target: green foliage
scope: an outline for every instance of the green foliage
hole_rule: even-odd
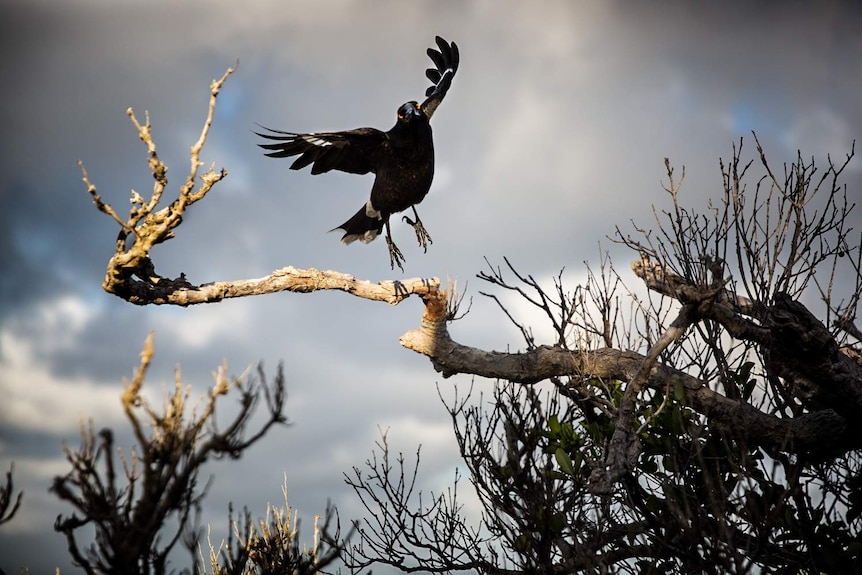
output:
[[[740,568],[729,563],[731,557],[744,557],[765,572],[785,573],[798,572],[799,566],[831,573],[851,572],[862,564],[862,476],[857,456],[836,463],[835,468],[848,465],[857,472],[840,485],[826,479],[829,469],[805,478],[802,473],[806,464],[784,455],[767,453],[709,427],[706,419],[685,404],[681,383],[669,386],[671,398],[656,390],[643,405],[637,423],[648,422],[639,434],[642,449],[617,503],[623,506],[623,515],[639,520],[630,522],[621,541],[631,546],[645,543],[664,556],[654,560],[637,560],[635,573],[652,574],[704,569],[708,572],[736,572]],[[574,502],[562,502],[560,507],[583,504],[589,500],[588,481],[593,462],[597,461],[614,431],[614,421],[598,413],[587,419],[577,412],[557,412],[548,416],[541,430],[538,447],[554,461],[553,479],[572,484]],[[749,397],[758,383],[751,375],[753,363],[745,362],[731,376],[743,395]],[[515,551],[527,552],[536,542],[523,535],[515,540]],[[561,514],[554,514],[553,533],[566,534]],[[607,399],[617,402],[621,392],[618,386],[606,386]]]
[[[542,435],[548,441],[544,448],[545,452],[553,454],[556,462],[563,474],[573,478],[578,477],[584,463],[584,456],[581,450],[585,444],[585,440],[575,430],[574,426],[568,422],[560,423],[559,416],[555,414],[550,416],[548,422],[548,429],[542,431]]]

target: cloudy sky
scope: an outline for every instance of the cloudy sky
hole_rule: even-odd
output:
[[[470,386],[469,378],[440,379],[426,359],[401,348],[397,337],[418,324],[422,303],[412,299],[395,308],[334,293],[272,295],[193,308],[137,307],[102,292],[100,285],[117,230],[114,222],[93,208],[75,163],[82,159],[103,198],[124,213],[131,188],[145,194],[152,187],[144,150],[124,111],[151,114],[154,138],[176,186],[188,171],[188,153],[205,117],[209,82],[239,59],[240,67],[224,88],[203,161],[228,169],[229,176],[188,213],[175,239],[152,252],[159,273],[173,277],[184,271],[193,283],[259,277],[286,265],[336,270],[374,281],[401,276],[390,270],[384,241],[344,246],[328,230],[348,218],[366,200],[372,177],[288,171],[289,161],[265,158],[256,146],[255,123],[298,132],[392,126],[398,105],[425,94],[426,51],[437,34],[458,42],[463,62],[447,98],[433,118],[438,176],[419,212],[435,243],[423,255],[408,226],[396,223],[392,232],[406,257],[405,276],[453,277],[475,297],[472,312],[451,330],[462,343],[489,349],[515,349],[523,343],[492,302],[476,294],[485,257],[497,265],[505,255],[524,272],[547,279],[564,267],[575,282],[606,248],[627,280],[630,254],[606,241],[615,224],[649,223],[649,206],[665,206],[663,157],[687,169],[685,201],[699,210],[720,191],[719,157],[729,158],[733,142],[755,130],[776,165],[802,155],[843,157],[862,130],[862,12],[843,2],[746,3],[506,2],[213,1],[209,2],[33,1],[0,4],[0,139],[0,471],[14,461],[16,483],[26,494],[17,519],[0,528],[0,567],[12,573],[27,564],[36,572],[75,572],[52,525],[57,515],[69,511],[46,491],[52,477],[66,472],[61,443],[77,446],[80,417],[124,432],[119,400],[122,378],[131,375],[147,333],[155,329],[156,358],[147,383],[156,398],[178,364],[197,394],[212,384],[211,372],[226,359],[235,375],[262,360],[271,372],[284,360],[291,427],[275,429],[238,462],[216,464],[205,519],[221,529],[230,499],[261,516],[268,501],[278,502],[283,473],[288,476],[291,501],[306,519],[322,511],[330,498],[347,518],[360,516],[358,502],[343,484],[342,473],[364,463],[383,427],[395,447],[410,453],[423,444],[423,485],[436,491],[450,484],[457,463],[454,442],[435,384],[446,394]],[[859,163],[848,172],[850,197],[859,198]],[[476,381],[477,389],[489,390],[492,382]]]

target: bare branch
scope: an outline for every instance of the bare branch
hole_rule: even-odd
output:
[[[228,68],[224,75],[210,85],[210,99],[207,117],[199,139],[191,149],[191,168],[186,181],[180,189],[179,195],[169,206],[156,210],[168,185],[167,167],[158,156],[148,112],[142,125],[130,107],[126,112],[148,150],[148,163],[154,179],[153,191],[148,201],[132,190],[131,206],[128,220],[123,220],[112,207],[101,200],[83,165],[79,162],[84,181],[96,207],[116,221],[121,229],[116,242],[114,254],[108,264],[103,286],[106,291],[130,301],[134,299],[138,303],[168,303],[163,294],[181,287],[193,287],[182,277],[173,280],[161,277],[156,273],[149,254],[152,247],[174,237],[174,229],[180,225],[185,209],[205,196],[213,186],[227,175],[225,169],[217,172],[213,168],[199,176],[198,171],[201,165],[200,154],[209,132],[215,110],[217,96],[226,79],[234,72],[235,68]],[[131,235],[131,245],[126,244]]]
[[[14,462],[6,474],[6,480],[0,488],[0,525],[9,522],[16,514],[20,507],[23,495],[23,492],[19,492],[14,498],[13,504],[13,495],[14,490],[13,481]]]
[[[88,427],[82,422],[82,446],[76,450],[65,447],[66,457],[72,469],[68,474],[54,478],[51,490],[81,514],[57,517],[55,530],[64,534],[71,557],[88,573],[165,573],[169,554],[181,537],[188,534],[187,523],[206,493],[208,485],[199,485],[198,475],[204,463],[212,458],[237,457],[274,425],[283,424],[284,380],[281,367],[270,391],[260,392],[267,387],[262,370],[260,383],[229,379],[223,369],[218,373],[214,387],[204,401],[200,413],[189,407],[190,388],[184,386],[178,370],[175,391],[166,400],[161,410],[154,410],[141,395],[142,384],[153,353],[151,333],[141,355],[141,362],[131,382],[126,384],[122,397],[123,409],[132,426],[136,441],[130,463],[114,445],[113,431],[105,429],[96,434],[91,421]],[[239,391],[241,408],[223,432],[213,425],[217,400],[235,389]],[[246,427],[262,393],[266,399],[268,415],[256,433],[246,435]],[[88,524],[95,530],[95,543],[82,549],[77,539],[77,531]],[[116,457],[121,458],[123,474],[117,473]],[[175,531],[168,533],[171,518],[175,519]]]
[[[385,280],[375,284],[368,281],[358,280],[351,275],[333,271],[324,271],[313,269],[300,269],[289,266],[274,271],[265,277],[253,279],[210,283],[194,286],[185,281],[184,276],[177,280],[138,281],[130,278],[125,286],[125,299],[137,305],[164,304],[184,306],[217,302],[227,299],[284,292],[307,293],[323,290],[333,290],[342,291],[362,298],[396,305],[411,295],[425,296],[434,293],[439,289],[440,281],[436,278],[415,278],[400,280]]]

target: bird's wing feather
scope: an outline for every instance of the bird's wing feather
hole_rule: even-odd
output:
[[[362,128],[340,132],[298,133],[271,129],[261,126],[267,133],[254,132],[259,136],[275,143],[257,144],[262,148],[269,151],[266,156],[278,158],[300,156],[291,164],[291,169],[298,170],[312,164],[311,174],[320,174],[334,169],[348,173],[363,174],[376,171],[376,159],[381,148],[387,145],[387,137],[385,133],[373,128]]]
[[[426,90],[426,100],[422,103],[421,108],[429,120],[444,98],[458,69],[460,57],[458,46],[454,41],[450,43],[437,35],[436,42],[438,49],[428,48],[427,53],[435,67],[426,69],[426,77],[434,84]]]

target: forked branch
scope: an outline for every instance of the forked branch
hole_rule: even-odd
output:
[[[78,449],[64,448],[71,472],[55,477],[51,489],[58,497],[72,506],[75,512],[56,518],[55,530],[65,535],[70,555],[86,573],[167,573],[168,558],[208,489],[197,478],[206,461],[227,457],[236,458],[274,426],[286,422],[283,410],[285,395],[282,368],[271,385],[266,383],[262,369],[257,370],[261,381],[230,379],[225,368],[218,370],[214,387],[198,407],[189,407],[190,388],[184,386],[178,370],[175,389],[159,410],[151,406],[140,392],[153,353],[152,334],[145,344],[138,370],[122,394],[122,404],[136,439],[136,445],[126,453],[115,446],[113,433],[109,428],[96,433],[92,423],[81,426],[82,444]],[[221,397],[233,393],[239,395],[240,409],[223,430],[216,425],[216,405]],[[256,432],[249,433],[246,428],[262,398],[268,414]],[[95,533],[95,543],[83,545],[78,537],[83,526]]]
[[[103,284],[105,290],[131,302],[142,305],[150,303],[170,303],[186,304],[170,301],[170,294],[178,289],[194,287],[182,275],[175,279],[164,278],[158,275],[150,258],[150,250],[156,245],[174,237],[174,229],[181,224],[185,209],[204,198],[214,185],[227,176],[226,170],[215,171],[214,167],[199,175],[201,165],[200,155],[209,133],[215,111],[217,97],[222,87],[235,68],[229,68],[222,77],[211,84],[208,113],[198,141],[190,148],[190,171],[176,198],[168,205],[159,209],[160,202],[168,184],[167,167],[159,157],[153,137],[149,114],[145,113],[145,122],[141,124],[131,107],[126,111],[148,151],[148,164],[154,179],[153,190],[148,200],[132,189],[128,219],[123,219],[111,205],[102,201],[83,164],[79,161],[83,179],[96,208],[111,217],[120,227],[113,255],[108,264]]]

